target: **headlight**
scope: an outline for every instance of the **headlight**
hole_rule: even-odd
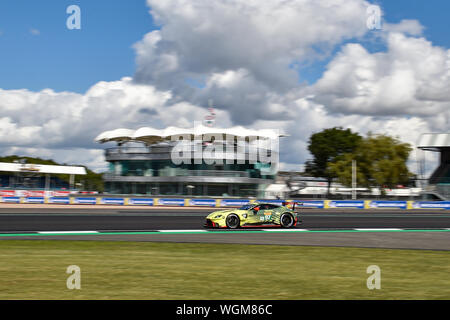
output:
[[[247,218],[247,214],[243,214],[243,217],[246,218]]]
[[[221,218],[224,216],[220,215],[218,215],[213,218],[217,219]]]

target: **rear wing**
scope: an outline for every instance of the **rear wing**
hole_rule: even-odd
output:
[[[289,207],[290,206],[293,211],[295,210],[296,206],[299,207],[297,206],[302,206],[303,204],[302,202],[292,201],[290,202],[285,202],[284,207],[285,205],[288,209]]]

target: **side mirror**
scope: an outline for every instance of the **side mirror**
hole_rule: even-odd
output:
[[[258,207],[254,208],[253,209],[254,214],[255,214],[261,209]]]

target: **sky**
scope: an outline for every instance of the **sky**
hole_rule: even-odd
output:
[[[19,89],[24,88],[35,91],[50,88],[56,91],[70,91],[82,93],[99,81],[113,81],[125,76],[132,76],[135,69],[133,44],[141,39],[144,34],[156,28],[149,13],[145,1],[97,0],[92,1],[54,0],[35,1],[19,0],[0,1],[0,44],[2,49],[0,53],[0,69],[2,73],[0,80],[0,87],[4,89]],[[69,30],[66,26],[66,20],[70,15],[66,13],[67,7],[75,3],[81,7],[81,30]]]
[[[449,132],[450,89],[450,21],[446,16],[450,10],[450,2],[442,0],[430,2],[415,0],[378,1],[344,0],[231,0],[221,1],[199,0],[47,0],[41,1],[5,0],[0,2],[0,154],[34,155],[74,164],[85,164],[98,171],[106,169],[102,148],[94,139],[101,132],[118,128],[136,129],[143,126],[159,128],[171,125],[189,127],[207,114],[208,100],[213,101],[218,113],[217,124],[224,127],[238,125],[247,127],[280,129],[289,135],[281,143],[281,159],[284,169],[299,170],[308,158],[307,141],[312,133],[334,126],[348,127],[363,134],[371,132],[393,135],[414,145],[421,132]],[[382,9],[381,29],[369,30],[367,8],[374,3]],[[66,23],[70,15],[66,11],[70,5],[78,5],[81,11],[81,29],[68,30]],[[410,164],[412,170],[416,169],[417,153],[412,153]],[[431,170],[435,156],[427,155]]]

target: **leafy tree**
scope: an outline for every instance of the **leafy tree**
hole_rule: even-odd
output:
[[[346,185],[351,185],[352,177],[352,160],[357,160],[357,181],[358,185],[366,187],[378,186],[381,187],[385,186],[392,187],[401,184],[403,185],[408,184],[413,175],[408,169],[406,163],[412,149],[410,145],[402,142],[395,138],[385,135],[373,135],[369,133],[368,137],[362,140],[354,152],[345,154],[333,163],[329,163],[329,169],[333,174],[337,176],[339,181]]]
[[[337,177],[337,173],[329,168],[329,164],[337,161],[346,154],[354,152],[362,140],[362,137],[358,134],[351,131],[351,129],[344,129],[341,127],[333,127],[314,134],[310,137],[308,149],[313,156],[313,159],[307,161],[306,164],[305,171],[315,177],[322,177],[328,179],[328,195],[330,190],[330,186],[333,179]]]

